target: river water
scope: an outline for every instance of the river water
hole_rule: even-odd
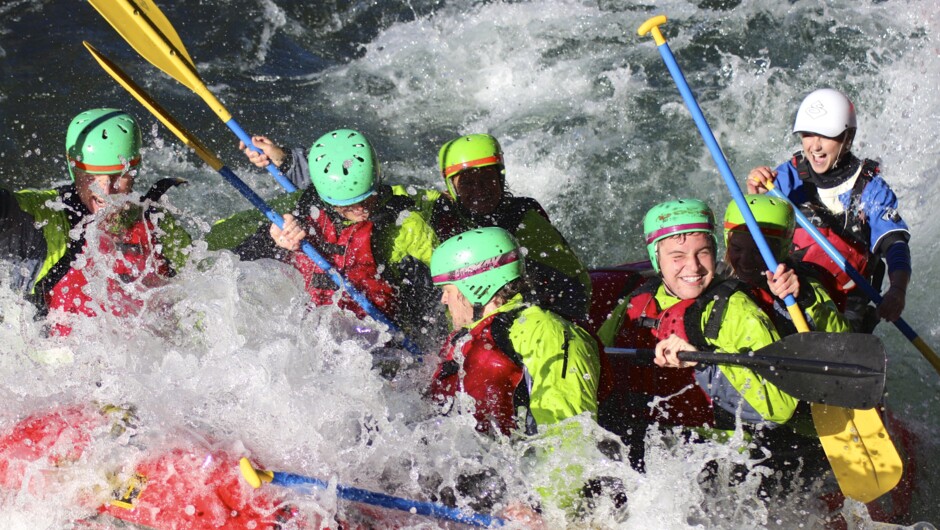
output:
[[[462,133],[490,132],[503,142],[509,186],[518,194],[537,198],[585,261],[594,267],[644,259],[639,223],[650,204],[695,195],[722,212],[730,197],[650,37],[637,37],[636,28],[654,14],[669,16],[663,31],[740,183],[755,164],[777,165],[798,147],[788,128],[802,95],[819,86],[837,87],[852,96],[860,114],[855,153],[879,160],[913,234],[914,279],[904,317],[929,345],[940,348],[935,260],[940,258],[940,223],[931,217],[932,200],[940,191],[940,99],[931,87],[940,84],[940,8],[930,1],[810,1],[664,0],[654,6],[628,1],[537,0],[516,2],[207,0],[161,3],[206,83],[250,133],[265,134],[285,145],[304,145],[333,127],[359,128],[374,142],[388,182],[440,188],[435,159],[440,144]],[[0,427],[50,404],[92,400],[136,404],[148,436],[197,429],[242,446],[267,465],[406,496],[420,496],[414,477],[437,474],[451,481],[457,468],[514,469],[522,457],[513,446],[479,441],[465,419],[433,420],[417,389],[432,367],[420,366],[391,383],[371,369],[371,347],[379,338],[328,308],[307,312],[297,277],[271,264],[245,263],[196,243],[190,263],[172,284],[147,294],[147,311],[131,322],[106,316],[79,323],[69,339],[45,339],[28,306],[0,285],[3,341],[0,345]],[[5,0],[0,5],[0,180],[9,189],[58,185],[67,179],[62,151],[65,126],[78,111],[99,106],[124,107],[144,124],[145,150],[138,190],[165,176],[185,176],[191,184],[169,193],[169,204],[198,240],[214,221],[250,206],[102,72],[80,43],[86,39],[116,62],[267,199],[280,191],[271,177],[247,165],[232,136],[198,97],[142,60],[86,3],[75,0]],[[751,502],[748,484],[708,499],[693,477],[710,458],[737,459],[732,449],[675,446],[656,438],[650,450],[650,472],[642,476],[626,466],[584,460],[586,468],[624,479],[630,498],[629,517],[602,508],[588,525],[614,528],[753,527],[815,527],[819,512],[794,496],[768,508]],[[920,467],[911,520],[938,521],[937,490],[940,376],[895,328],[882,323],[878,330],[889,351],[887,406],[917,435]],[[81,514],[68,502],[30,502],[29,494],[5,492],[0,510],[9,528],[61,528]],[[38,363],[36,351],[71,351],[73,362]],[[525,480],[505,471],[514,493],[525,495]],[[111,464],[118,453],[88,463],[88,469]],[[553,527],[563,526],[560,513],[547,511]],[[82,476],[64,484],[77,491]],[[704,503],[712,508],[709,516],[695,508]]]

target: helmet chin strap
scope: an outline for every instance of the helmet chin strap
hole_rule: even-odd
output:
[[[672,291],[665,281],[662,276],[662,273],[660,273],[660,279],[664,281],[662,281],[662,285],[665,290],[667,294],[676,298],[679,298],[676,294],[672,292]]]
[[[839,154],[837,158],[830,169],[832,170],[837,169],[839,164],[842,160],[844,156],[848,151],[846,147],[847,140],[844,139],[840,145]]]
[[[840,145],[839,154],[831,169],[836,169],[839,163],[843,160],[845,155],[850,152],[852,144],[854,140],[855,129],[846,129],[843,135],[843,140]]]

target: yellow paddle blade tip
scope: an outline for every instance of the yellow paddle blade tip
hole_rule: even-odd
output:
[[[265,482],[271,482],[273,479],[273,472],[255,469],[247,458],[244,457],[240,459],[239,466],[242,476],[251,487],[257,489]]]
[[[899,483],[903,473],[903,462],[883,424],[876,409],[854,410],[812,403],[811,408],[814,422],[819,438],[841,490],[846,497],[865,503],[871,502],[892,490]]]

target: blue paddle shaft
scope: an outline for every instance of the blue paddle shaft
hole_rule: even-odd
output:
[[[725,183],[744,218],[745,222],[757,246],[769,271],[776,271],[778,264],[774,255],[767,244],[739,186],[718,144],[667,43],[664,42],[657,47],[680,92],[698,128]],[[787,295],[784,301],[788,307],[796,306],[796,299],[791,295]]]
[[[232,118],[225,123],[247,147],[258,153],[262,153],[261,149],[254,145],[250,137],[233,118]],[[288,179],[282,173],[273,162],[269,162],[266,168],[270,174],[274,177],[285,190],[290,193],[297,190],[296,186]]]
[[[439,518],[479,527],[503,526],[504,520],[483,514],[468,512],[437,503],[417,501],[398,497],[353,487],[337,485],[337,496],[350,501],[363,503],[407,512],[415,514]],[[327,489],[328,485],[325,481],[316,478],[282,472],[274,472],[272,483],[306,493],[310,493],[314,489]]]
[[[346,291],[353,300],[367,313],[374,319],[386,325],[392,333],[401,334],[400,328],[375,307],[363,294],[354,287],[346,282],[342,275],[320,254],[313,247],[308,241],[304,240],[301,244],[302,251],[331,278],[338,288]],[[278,227],[283,229],[284,221],[282,216],[275,211],[227,166],[222,166],[218,171],[222,177]],[[423,356],[420,348],[407,337],[403,337],[403,346],[410,352],[419,358]]]

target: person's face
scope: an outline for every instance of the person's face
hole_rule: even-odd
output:
[[[763,285],[765,280],[764,273],[767,269],[756,244],[749,233],[737,232],[732,232],[728,238],[727,252],[726,256],[737,277],[749,285]]]
[[[456,200],[465,208],[471,212],[477,214],[485,215],[493,213],[499,205],[503,197],[504,192],[503,188],[502,165],[497,165],[471,168],[462,171],[451,178],[453,186],[457,194]]]
[[[805,158],[807,159],[814,171],[818,174],[822,174],[830,170],[836,163],[842,154],[843,147],[845,138],[844,134],[837,138],[831,138],[811,133],[800,133],[802,146]]]
[[[454,329],[459,329],[470,324],[474,321],[473,316],[473,306],[469,301],[459,290],[454,284],[446,284],[442,286],[442,293],[441,302],[448,308]]]
[[[345,206],[332,206],[332,208],[344,218],[349,221],[354,222],[361,222],[369,219],[375,200],[374,196],[370,196],[370,197],[358,203]]]
[[[96,213],[108,204],[108,196],[130,193],[133,188],[135,171],[107,174],[89,174],[77,168],[73,169],[79,198],[92,214]]]
[[[671,294],[683,300],[696,298],[704,292],[713,280],[716,266],[716,260],[714,244],[711,235],[701,232],[693,232],[674,236],[662,240],[658,243],[657,256],[660,266],[660,273],[664,284]]]

